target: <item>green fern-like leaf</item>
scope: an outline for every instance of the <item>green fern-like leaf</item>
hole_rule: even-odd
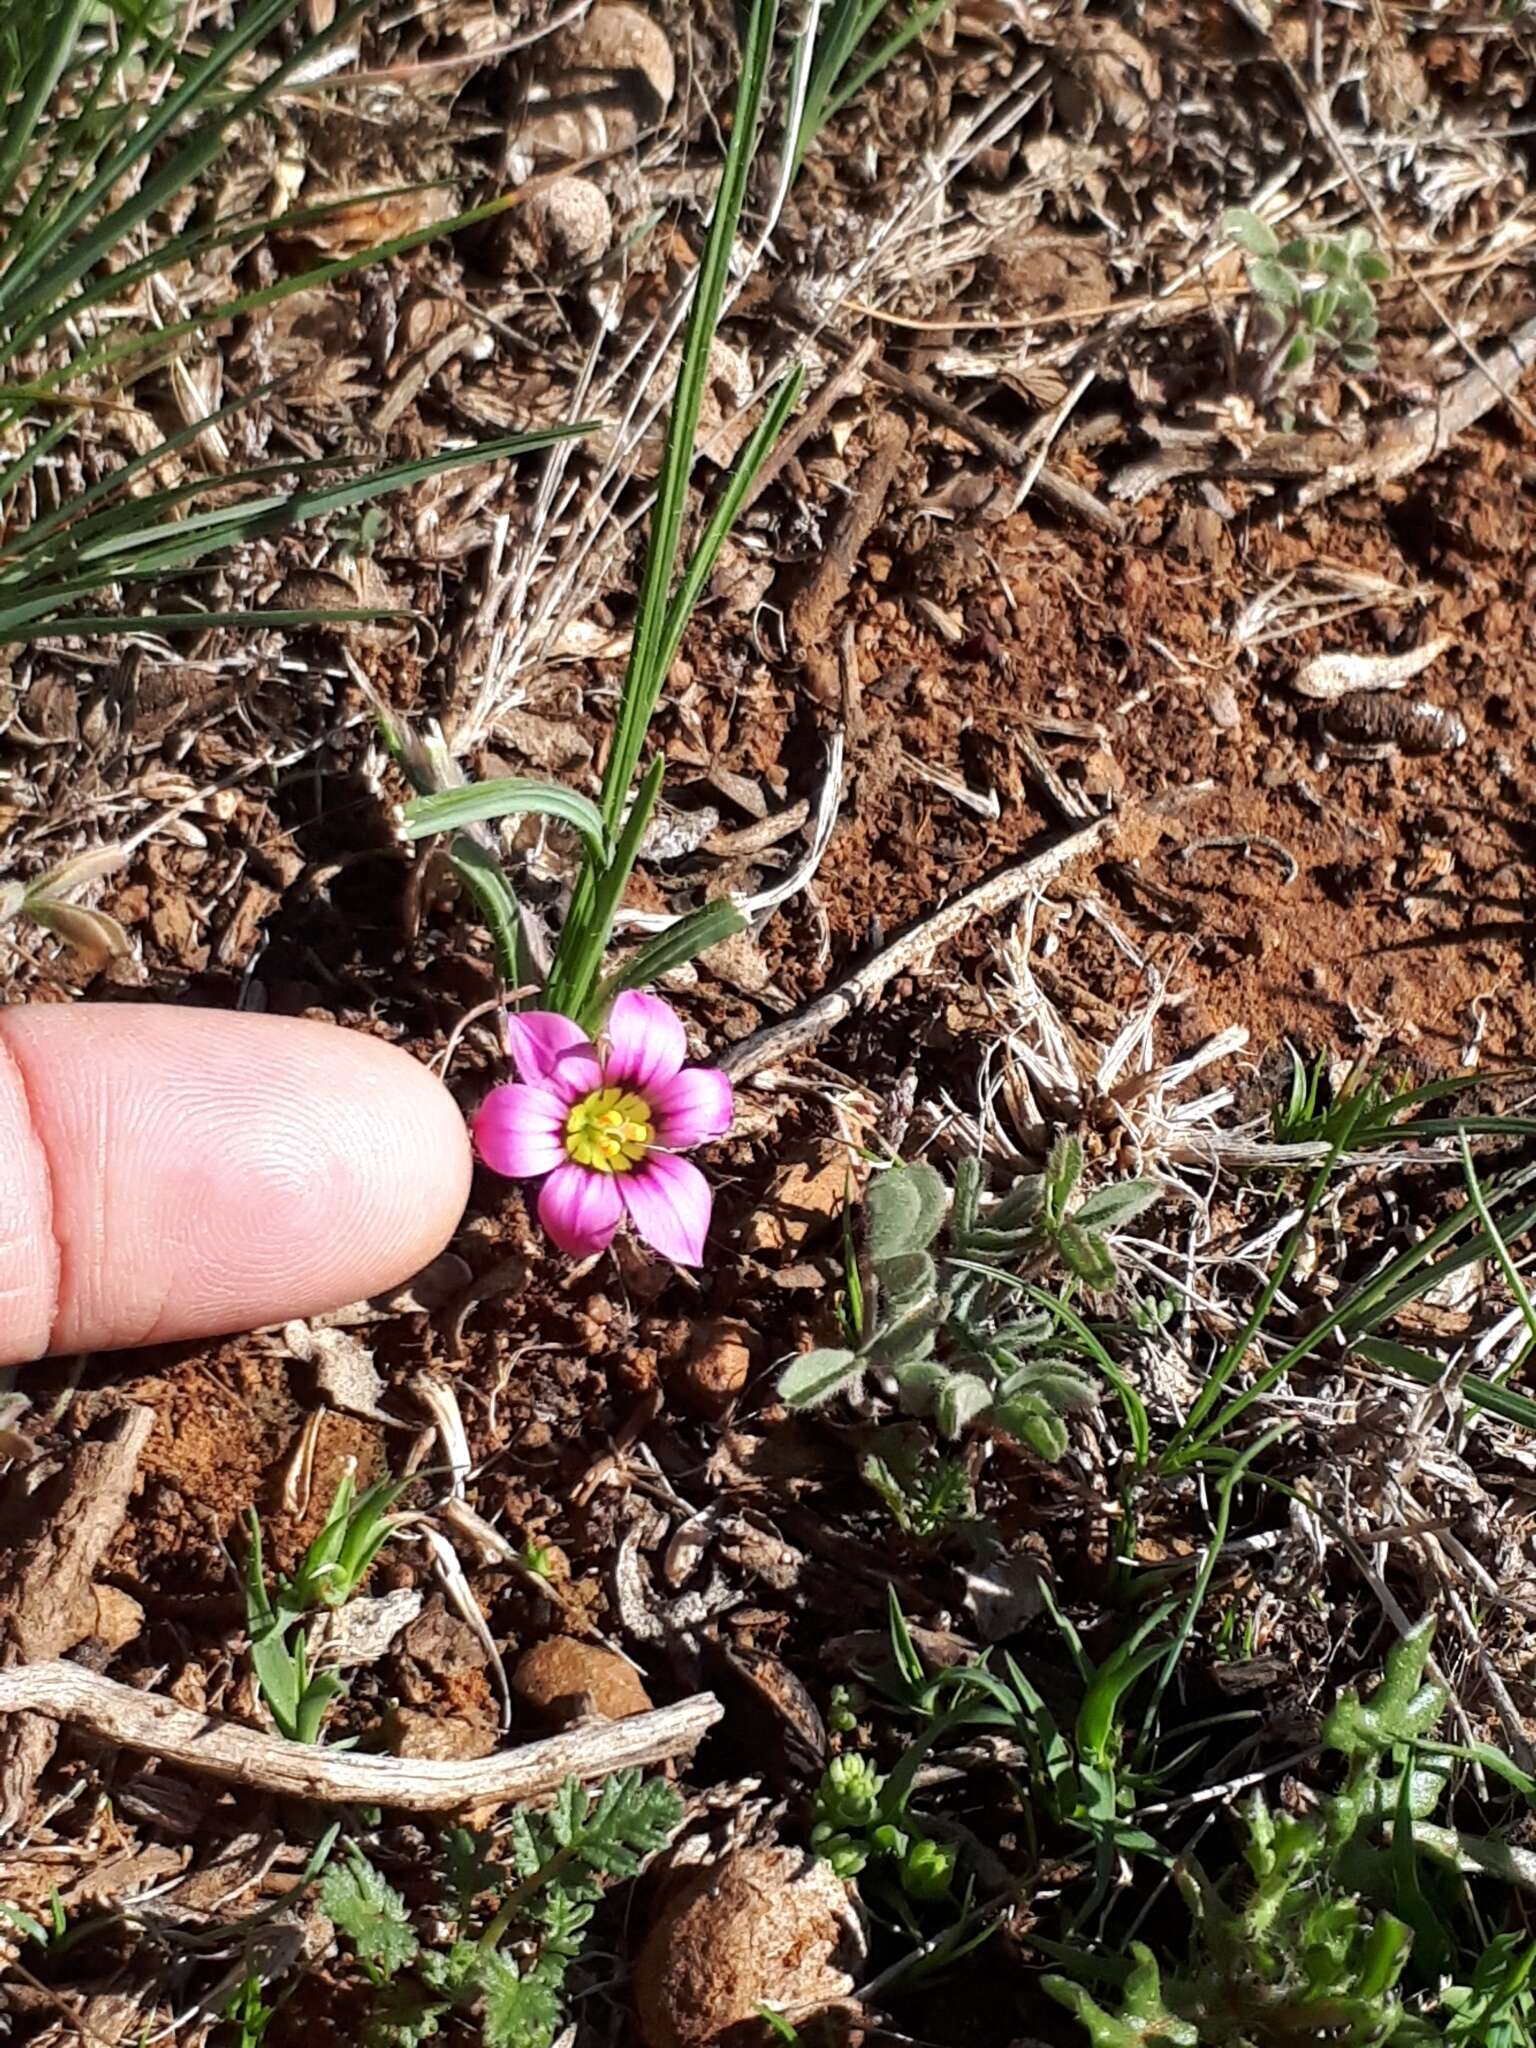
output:
[[[444,1873],[451,1898],[460,1922],[465,1920],[476,1897],[494,1888],[500,1873],[486,1860],[489,1838],[460,1825],[449,1831],[444,1843]]]
[[[561,2015],[558,1997],[536,1974],[523,1975],[510,1957],[497,1953],[487,1956],[480,1969],[480,1982],[483,1998],[483,2039],[488,2048],[548,2048],[559,2026]]]
[[[681,1821],[683,1808],[679,1794],[661,1778],[645,1778],[638,1767],[607,1778],[581,1825],[578,1838],[580,1854],[589,1866],[615,1876],[633,1875],[642,1859],[663,1849]]]
[[[334,1864],[327,1870],[320,1887],[320,1907],[350,1942],[361,1964],[380,1981],[387,1981],[416,1960],[420,1945],[410,1923],[405,1900],[362,1855],[354,1853],[345,1864]]]

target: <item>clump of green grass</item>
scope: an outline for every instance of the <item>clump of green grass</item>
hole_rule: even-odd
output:
[[[270,626],[372,615],[301,608],[225,612],[190,602],[186,574],[241,544],[371,502],[436,474],[542,447],[582,426],[517,434],[325,482],[321,472],[364,469],[356,455],[262,464],[150,485],[208,431],[271,394],[263,388],[242,394],[72,493],[48,496],[49,469],[92,410],[181,350],[201,346],[222,324],[467,226],[504,207],[504,199],[222,301],[169,324],[133,317],[135,301],[161,277],[227,252],[247,253],[271,232],[315,223],[328,209],[308,206],[273,221],[253,212],[210,218],[193,209],[189,227],[170,226],[286,81],[366,14],[366,0],[353,0],[320,35],[293,39],[290,54],[274,61],[266,54],[297,11],[297,0],[259,0],[237,10],[232,28],[207,44],[185,31],[179,8],[42,0],[36,7],[10,9],[0,27],[0,102],[8,111],[0,153],[0,527],[0,647],[48,636],[114,633],[131,625],[163,632],[256,622]]]

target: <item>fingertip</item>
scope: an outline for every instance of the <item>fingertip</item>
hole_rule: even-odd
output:
[[[78,1351],[221,1334],[320,1311],[397,1286],[443,1249],[462,1214],[472,1169],[464,1120],[442,1083],[410,1055],[378,1040],[314,1022],[191,1010],[96,1006],[0,1011],[0,1037],[24,1082],[33,1135],[47,1164],[51,1217],[32,1216],[33,1236],[46,1228],[56,1248],[56,1298],[47,1315],[51,1350]],[[38,1327],[37,1305],[15,1327]]]

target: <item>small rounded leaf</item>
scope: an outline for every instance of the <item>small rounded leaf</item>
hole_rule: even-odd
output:
[[[1231,208],[1224,213],[1222,219],[1222,231],[1234,242],[1252,256],[1260,258],[1272,258],[1279,254],[1280,246],[1279,239],[1269,224],[1251,210],[1243,208]]]
[[[794,1359],[781,1374],[778,1384],[779,1396],[791,1407],[813,1407],[855,1387],[862,1377],[863,1367],[853,1352],[843,1349],[828,1348],[810,1351]]]
[[[1301,302],[1301,287],[1293,272],[1277,262],[1256,260],[1250,266],[1250,279],[1255,290],[1270,303],[1290,311],[1298,308]]]

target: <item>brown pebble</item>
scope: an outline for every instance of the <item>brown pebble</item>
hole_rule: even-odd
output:
[[[398,1757],[427,1761],[446,1761],[481,1758],[492,1753],[497,1745],[496,1731],[490,1725],[450,1718],[435,1710],[396,1706],[386,1715],[382,1729],[388,1749]]]
[[[615,1720],[650,1710],[653,1703],[639,1674],[625,1658],[603,1646],[560,1635],[538,1643],[523,1651],[510,1676],[512,1695],[536,1716],[559,1725],[592,1710],[604,1719]]]
[[[810,1237],[827,1235],[849,1198],[857,1198],[858,1176],[851,1168],[847,1148],[828,1143],[814,1147],[809,1157],[790,1162],[776,1178],[769,1201],[747,1217],[742,1229],[742,1245],[748,1251],[773,1251],[800,1247]]]
[[[111,1585],[93,1585],[88,1592],[94,1610],[88,1638],[116,1652],[137,1638],[143,1628],[145,1613],[141,1605],[128,1594]]]
[[[769,2037],[755,2026],[765,2007],[791,2009],[801,2021],[849,1996],[853,1982],[845,1965],[857,1962],[862,1944],[845,1886],[827,1864],[798,1849],[769,1845],[740,1849],[685,1882],[666,1904],[648,1932],[635,1968],[635,1992],[641,2034],[647,2048],[712,2048],[715,2043]]]
[[[427,1672],[439,1677],[484,1668],[486,1657],[479,1635],[459,1617],[437,1607],[431,1607],[403,1629],[393,1645],[396,1653],[410,1657]]]
[[[1240,706],[1235,692],[1228,682],[1217,680],[1208,685],[1205,694],[1206,708],[1213,724],[1219,729],[1227,731],[1237,730],[1242,722]]]
[[[744,1388],[753,1364],[754,1340],[746,1325],[727,1319],[717,1319],[700,1325],[693,1347],[682,1366],[681,1391],[686,1404],[697,1413],[714,1418],[726,1410]]]

